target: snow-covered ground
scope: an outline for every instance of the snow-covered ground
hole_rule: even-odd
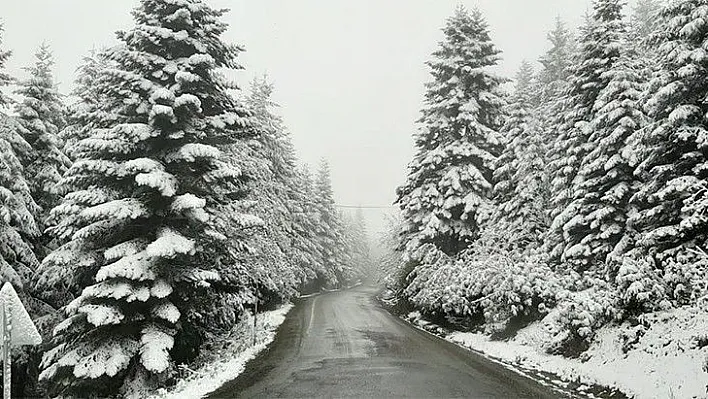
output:
[[[552,328],[544,320],[534,323],[523,329],[510,341],[493,341],[485,334],[456,332],[446,334],[422,320],[416,311],[408,315],[408,320],[440,335],[452,342],[479,352],[492,359],[500,361],[515,370],[525,374],[533,374],[561,386],[580,386],[580,391],[590,386],[601,386],[615,388],[628,395],[638,398],[708,398],[708,370],[704,369],[708,355],[708,313],[697,308],[688,307],[674,310],[645,315],[645,327],[625,325],[604,327],[598,333],[590,349],[577,360],[546,354],[544,350],[553,341]]]
[[[293,305],[289,304],[283,306],[276,310],[258,314],[256,344],[253,346],[253,318],[248,318],[242,321],[234,330],[232,335],[218,344],[222,348],[215,355],[213,361],[203,363],[201,367],[192,371],[188,377],[179,381],[175,386],[167,390],[162,389],[152,395],[148,399],[184,399],[201,398],[217,389],[225,383],[236,378],[245,368],[246,363],[267,347],[274,339],[277,328],[282,324]]]

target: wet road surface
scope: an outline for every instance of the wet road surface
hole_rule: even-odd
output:
[[[244,371],[237,379],[226,384],[212,394],[210,398],[267,398],[398,397],[431,398],[544,398],[558,397],[553,392],[535,382],[493,363],[478,355],[412,327],[381,308],[375,300],[373,288],[360,287],[352,290],[328,293],[313,297],[300,299],[290,312],[270,347],[249,363]]]

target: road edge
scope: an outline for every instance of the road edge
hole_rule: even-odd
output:
[[[490,355],[482,351],[464,345],[448,338],[449,333],[454,332],[454,330],[449,330],[430,322],[425,321],[425,324],[419,324],[411,321],[393,307],[393,305],[380,296],[381,292],[373,297],[385,311],[409,325],[421,331],[455,345],[463,349],[476,354],[502,367],[519,375],[532,380],[546,387],[563,396],[573,398],[592,398],[623,399],[632,397],[615,388],[598,385],[594,385],[592,388],[611,391],[614,393],[608,396],[596,396],[596,393],[591,392],[586,395],[581,395],[582,392],[571,391],[569,385],[577,383],[576,381],[568,381],[553,373],[547,372],[543,370],[530,370],[519,365],[508,362]]]

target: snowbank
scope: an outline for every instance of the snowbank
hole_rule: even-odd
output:
[[[614,388],[630,396],[641,398],[708,398],[708,373],[704,369],[708,355],[708,313],[697,308],[688,307],[645,315],[643,323],[636,325],[607,326],[599,330],[590,348],[577,360],[546,354],[544,350],[553,342],[552,327],[544,320],[534,323],[523,329],[510,341],[493,341],[485,334],[454,332],[444,335],[444,339],[479,352],[492,359],[501,361],[516,371],[551,382],[558,386],[570,386],[579,391],[588,390],[590,386],[602,386]],[[411,314],[407,317],[422,326],[430,325],[419,319],[417,314]]]
[[[204,364],[196,370],[192,370],[190,376],[180,381],[173,387],[168,390],[162,388],[156,393],[149,397],[149,399],[182,399],[201,398],[212,392],[227,382],[236,378],[245,368],[246,363],[267,347],[273,341],[277,329],[283,322],[287,314],[293,305],[289,304],[274,311],[258,314],[257,323],[258,331],[256,341],[256,345],[252,345],[253,318],[249,318],[242,321],[235,329],[226,348],[220,351],[216,356],[216,360]]]

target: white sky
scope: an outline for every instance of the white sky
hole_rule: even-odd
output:
[[[336,200],[340,204],[388,206],[395,200],[394,189],[405,181],[406,167],[413,154],[412,136],[422,103],[423,85],[429,78],[424,62],[429,59],[442,35],[440,29],[458,4],[480,8],[488,20],[494,42],[503,52],[502,73],[511,77],[523,59],[536,60],[547,47],[546,35],[558,15],[571,26],[578,26],[590,4],[588,0],[289,0],[209,0],[213,6],[232,9],[225,19],[232,26],[225,38],[247,47],[240,60],[247,70],[239,72],[244,89],[253,77],[267,72],[276,85],[275,100],[281,104],[281,112],[290,131],[302,162],[315,167],[322,156],[330,161]],[[90,49],[115,43],[114,31],[132,27],[131,10],[138,0],[1,0],[0,17],[6,26],[2,48],[14,51],[7,68],[13,76],[23,77],[21,67],[32,63],[34,51],[45,40],[53,49],[57,62],[57,80],[65,93],[71,89],[75,69]],[[366,211],[372,231],[382,227],[382,211]]]

